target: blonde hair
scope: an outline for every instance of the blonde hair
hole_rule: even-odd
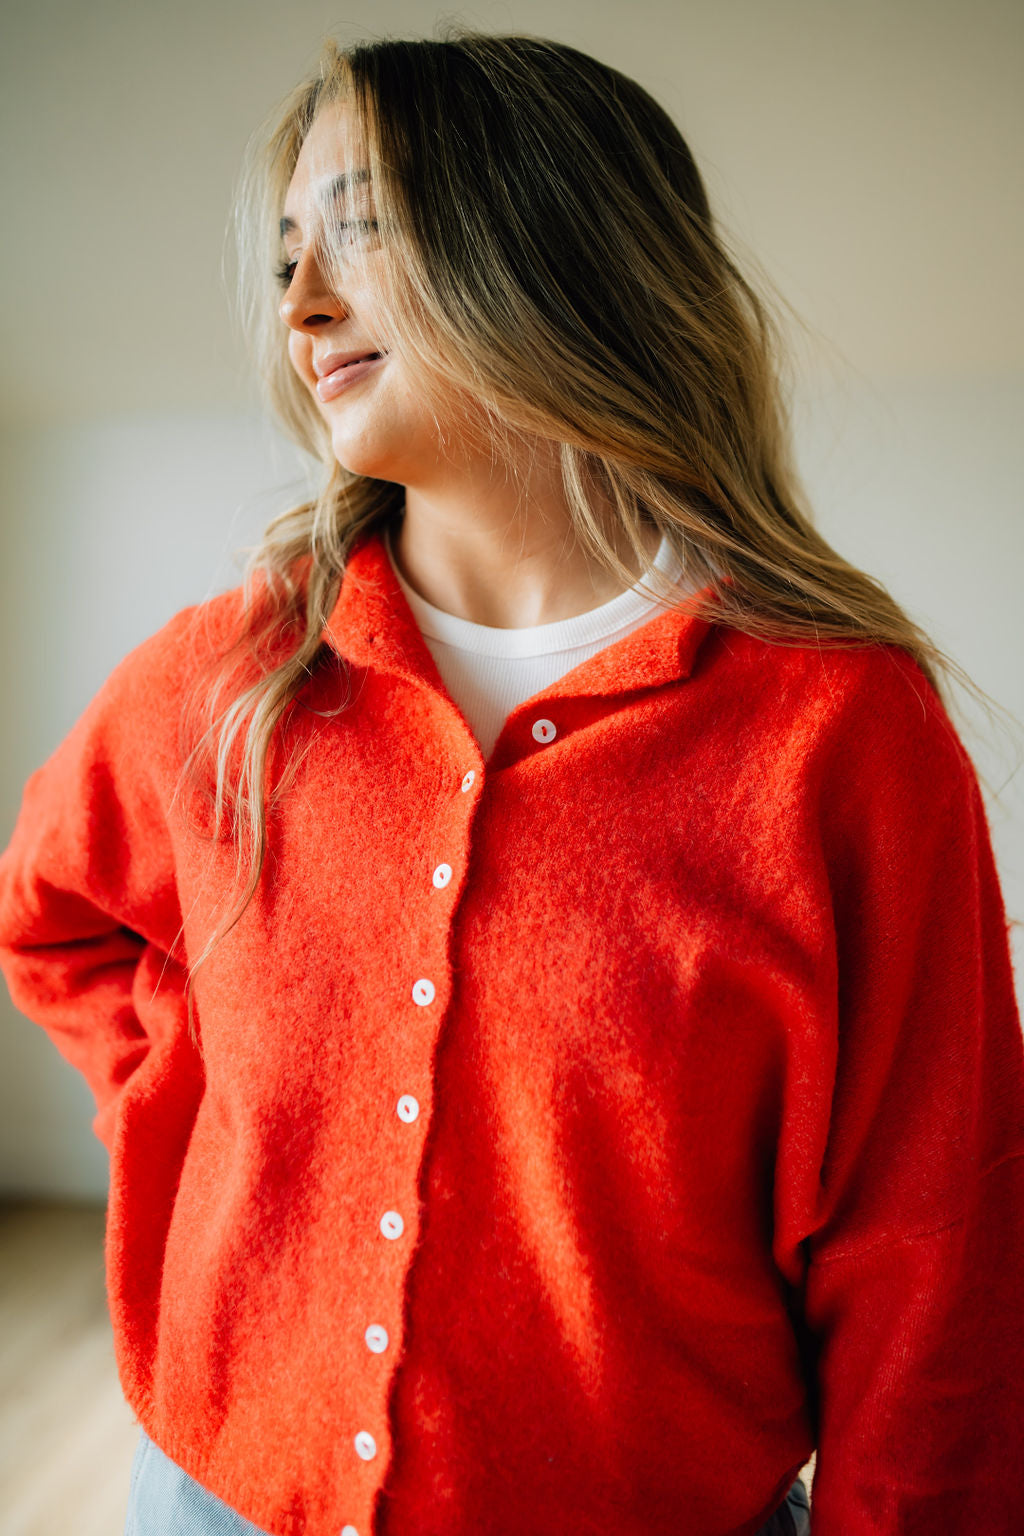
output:
[[[778,645],[894,644],[911,654],[936,692],[948,671],[980,690],[908,617],[880,583],[842,558],[815,529],[793,462],[780,326],[728,251],[689,148],[671,118],[637,82],[574,48],[545,38],[448,28],[444,38],[328,44],[313,75],[297,87],[249,147],[236,219],[244,322],[274,411],[292,438],[325,467],[319,494],[273,520],[245,568],[243,625],[235,643],[198,682],[187,712],[188,774],[208,785],[215,835],[234,839],[239,900],[190,970],[188,981],[243,912],[260,880],[267,851],[267,770],[275,733],[311,675],[342,660],[320,640],[351,551],[362,535],[401,516],[403,487],[348,472],[335,461],[326,424],[289,362],[273,269],[283,259],[278,223],[301,146],[322,106],[351,102],[376,207],[375,271],[382,273],[388,338],[438,414],[462,394],[484,412],[497,456],[524,435],[557,443],[575,536],[595,559],[628,586],[637,569],[658,589],[643,533],[652,523],[676,547],[694,587],[713,589],[706,603],[686,599],[687,610]],[[330,226],[318,233],[318,257],[327,278],[342,292],[344,265],[358,256]],[[272,782],[270,806],[287,785],[294,762]],[[591,493],[596,487],[618,526],[610,530]],[[633,551],[634,571],[621,561],[610,536]],[[247,658],[255,673],[244,682],[237,664]]]

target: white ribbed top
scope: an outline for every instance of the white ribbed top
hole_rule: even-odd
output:
[[[562,621],[516,628],[497,628],[474,623],[436,608],[411,588],[395,564],[389,533],[384,540],[395,574],[448,691],[463,712],[487,760],[509,713],[609,644],[620,639],[664,609],[654,599],[639,590],[641,582],[601,605]],[[684,568],[664,535],[653,565],[673,584],[679,583]]]

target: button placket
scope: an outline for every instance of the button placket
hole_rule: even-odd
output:
[[[367,1326],[364,1333],[364,1343],[372,1354],[383,1354],[389,1346],[389,1334],[382,1324],[374,1323]],[[388,1210],[380,1218],[379,1229],[386,1239],[396,1241],[403,1235],[405,1228],[404,1219],[398,1211]],[[411,992],[413,1002],[421,1007],[428,1007],[436,999],[436,987],[429,978],[420,977],[413,984]],[[404,1123],[411,1124],[419,1118],[420,1105],[412,1094],[403,1094],[396,1103],[396,1113]],[[353,1442],[357,1455],[366,1462],[376,1457],[377,1445],[370,1431],[362,1430],[355,1435]],[[445,889],[454,877],[451,864],[442,862],[435,867],[431,876],[433,887],[438,890]],[[464,774],[460,788],[464,794],[471,789],[476,779],[476,771],[471,769]],[[353,1526],[345,1526],[340,1536],[358,1536]]]

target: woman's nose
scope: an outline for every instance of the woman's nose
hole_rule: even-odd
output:
[[[347,309],[324,279],[319,265],[312,250],[307,250],[298,258],[291,280],[279,307],[280,316],[291,329],[306,332],[314,331],[345,316]]]

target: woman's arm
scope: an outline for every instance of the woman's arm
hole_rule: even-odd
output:
[[[813,1518],[815,1536],[969,1536],[1010,1536],[1024,1528],[1024,1047],[1015,996],[1006,917],[983,803],[974,768],[916,667],[900,663],[921,698],[897,707],[886,688],[851,719],[822,784],[822,801],[837,941],[836,1060],[827,1146],[820,1170],[815,1229],[809,1237],[804,1316],[816,1357],[819,1428]]]
[[[183,613],[121,662],[55,752],[28,780],[11,842],[0,858],[0,964],[15,1006],[46,1030],[63,1056],[84,1075],[96,1100],[95,1134],[110,1148],[117,1104],[124,1086],[152,1047],[150,1030],[179,1015],[184,974],[175,947],[181,922],[165,808],[158,789],[166,732],[162,726],[172,691],[166,661],[169,632],[186,618]]]

